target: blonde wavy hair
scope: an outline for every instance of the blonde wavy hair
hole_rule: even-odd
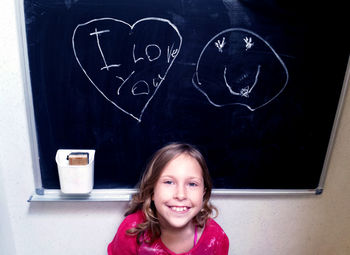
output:
[[[127,234],[137,236],[137,242],[139,245],[145,232],[150,233],[150,240],[145,240],[145,242],[150,243],[160,237],[161,233],[159,221],[157,217],[157,212],[153,201],[152,200],[155,186],[165,166],[173,159],[181,154],[185,154],[197,160],[202,169],[205,193],[203,197],[203,207],[193,220],[194,224],[203,228],[208,218],[217,216],[218,212],[215,206],[210,203],[210,199],[212,188],[212,184],[207,165],[204,158],[200,152],[192,145],[184,143],[172,143],[158,150],[148,164],[140,182],[138,185],[138,192],[134,194],[130,203],[129,208],[125,214],[125,216],[134,213],[139,210],[141,210],[145,216],[145,221],[139,224],[135,227],[127,230]]]

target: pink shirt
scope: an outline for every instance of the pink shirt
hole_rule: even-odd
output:
[[[167,248],[162,242],[160,238],[156,240],[151,244],[143,243],[139,246],[136,241],[136,236],[130,236],[126,234],[126,230],[131,228],[144,221],[144,217],[143,212],[139,211],[127,216],[121,224],[112,242],[108,246],[108,255],[145,255],[149,254],[156,255],[177,255]],[[207,223],[200,238],[195,246],[189,251],[180,255],[228,255],[229,241],[225,233],[219,225],[212,219],[208,219]]]

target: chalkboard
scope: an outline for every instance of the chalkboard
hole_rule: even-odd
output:
[[[343,84],[350,46],[343,19],[343,6],[305,6],[296,1],[184,0],[180,1],[150,0],[24,0],[23,4],[32,107],[35,118],[35,128],[42,185],[44,189],[59,189],[59,182],[55,154],[58,149],[96,149],[94,189],[134,188],[153,152],[169,142],[179,141],[193,144],[201,150],[207,160],[215,189],[316,189],[319,185]]]

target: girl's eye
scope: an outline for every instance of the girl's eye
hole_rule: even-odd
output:
[[[189,184],[190,187],[197,187],[199,185],[197,183],[191,182]]]
[[[173,184],[173,181],[167,180],[168,181],[164,181],[164,184]]]

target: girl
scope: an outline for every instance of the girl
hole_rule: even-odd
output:
[[[140,183],[138,193],[133,196],[130,207],[113,240],[108,247],[108,255],[115,255],[149,254],[158,255],[165,255],[186,254],[197,255],[228,254],[229,241],[226,235],[219,225],[210,217],[217,209],[209,203],[212,186],[206,162],[200,152],[192,146],[187,144],[173,143],[157,151],[148,165]]]

